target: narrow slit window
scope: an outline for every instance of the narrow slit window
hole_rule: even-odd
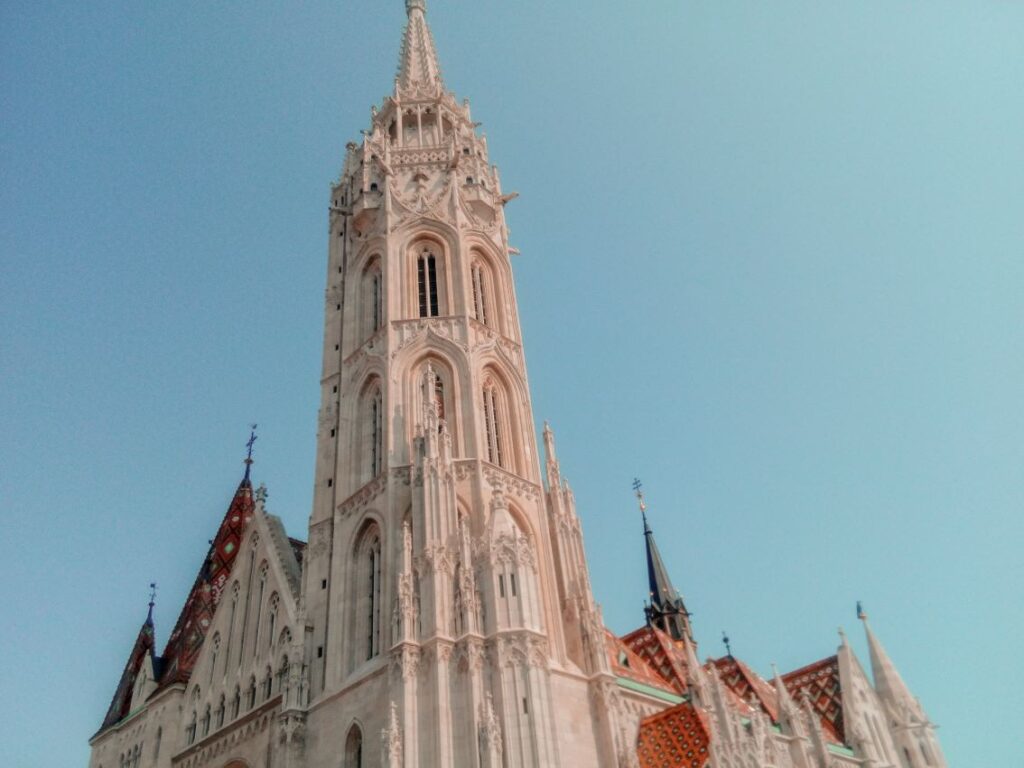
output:
[[[419,312],[419,317],[435,317],[439,315],[438,283],[436,257],[431,253],[425,252],[419,256],[417,263],[417,273]]]

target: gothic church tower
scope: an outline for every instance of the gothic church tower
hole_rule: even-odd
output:
[[[393,94],[374,113],[361,143],[350,143],[341,176],[332,191],[322,381],[314,503],[303,583],[308,665],[308,733],[325,733],[316,722],[324,719],[343,731],[351,765],[426,768],[437,766],[502,766],[613,765],[624,748],[611,717],[614,680],[609,671],[603,625],[593,599],[572,495],[559,476],[552,433],[545,428],[547,490],[543,484],[514,289],[504,205],[515,196],[503,194],[497,169],[489,161],[487,143],[476,131],[467,102],[459,103],[444,84],[422,0],[406,0],[407,22]],[[312,738],[305,746],[310,765],[329,764],[330,740]]]

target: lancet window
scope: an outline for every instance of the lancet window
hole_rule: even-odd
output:
[[[272,692],[273,676],[271,668],[268,664],[266,668],[262,685],[263,691],[262,693],[264,702],[271,697]]]
[[[383,469],[384,445],[384,412],[382,394],[379,387],[375,387],[367,395],[365,399],[365,432],[368,442],[366,456],[368,463],[368,474],[370,478],[378,477]]]
[[[493,380],[488,380],[483,389],[483,409],[486,444],[486,455],[489,462],[508,469],[504,423],[504,403],[498,388]]]
[[[268,637],[267,642],[268,648],[272,648],[276,637],[277,621],[280,600],[278,593],[274,592],[271,596],[269,603],[268,630]]]
[[[353,668],[362,662],[378,656],[382,646],[382,581],[383,567],[380,529],[372,522],[358,539],[353,558],[354,572],[353,589],[355,594],[351,609],[353,661]]]
[[[486,267],[481,261],[475,260],[471,268],[471,278],[473,294],[473,306],[474,318],[485,325],[494,325],[493,308],[490,304],[488,294],[489,287],[488,272]]]
[[[217,664],[218,657],[220,652],[221,640],[219,633],[216,633],[212,639],[211,648],[211,656],[209,672],[209,683],[212,684]]]
[[[362,753],[363,749],[361,732],[357,725],[353,725],[346,740],[344,768],[363,768]]]
[[[268,567],[265,562],[260,568],[258,594],[257,598],[253,650],[253,655],[256,656],[259,650],[262,615],[264,598],[268,573]]]
[[[439,315],[438,274],[437,258],[431,251],[425,250],[417,257],[417,282],[419,317],[435,317]]]
[[[363,272],[361,294],[361,312],[364,339],[377,332],[383,325],[384,313],[384,296],[382,272],[379,258],[375,257]]]

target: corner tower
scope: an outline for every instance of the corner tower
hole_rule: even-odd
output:
[[[504,207],[509,200],[466,103],[445,88],[423,0],[406,0],[407,20],[393,92],[373,114],[362,141],[348,144],[342,173],[331,194],[323,361],[314,499],[303,585],[309,684],[308,732],[340,734],[338,745],[321,735],[307,744],[312,762],[344,752],[347,766],[481,766],[616,765],[616,754],[625,753],[607,700],[613,688],[599,612],[593,600],[570,490],[561,483],[549,435],[548,490],[542,478],[511,267]]]

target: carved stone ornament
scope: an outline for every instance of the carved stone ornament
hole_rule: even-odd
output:
[[[381,732],[382,764],[385,768],[402,768],[403,762],[403,752],[402,733],[398,717],[397,706],[393,700],[390,704],[388,724]]]
[[[383,492],[387,485],[387,474],[381,474],[373,480],[365,485],[358,491],[338,505],[338,512],[341,517],[345,517],[365,507],[374,499]]]
[[[392,674],[407,680],[415,678],[418,674],[420,667],[421,653],[418,648],[404,643],[402,646],[393,650],[391,654],[390,667]]]
[[[327,520],[317,524],[311,528],[309,545],[307,551],[310,560],[315,560],[326,554],[330,547],[330,542],[333,528],[332,521]]]

